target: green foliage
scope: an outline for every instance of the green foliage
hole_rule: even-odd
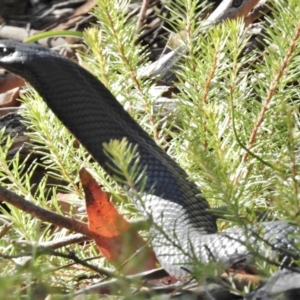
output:
[[[145,186],[145,171],[139,165],[139,155],[137,149],[137,145],[134,146],[128,143],[126,139],[120,141],[116,140],[112,140],[109,144],[104,144],[104,150],[106,155],[110,158],[113,163],[109,165],[109,167],[118,177],[114,179],[119,182],[121,185],[125,185],[132,189],[136,190],[137,192],[140,191],[143,186]]]
[[[167,120],[154,112],[155,100],[148,91],[156,83],[138,78],[137,71],[147,64],[148,51],[137,43],[138,34],[135,30],[135,20],[126,15],[127,0],[98,0],[93,13],[99,22],[83,34],[89,50],[82,55],[84,63],[110,90],[140,124],[188,173],[191,179],[197,183],[212,206],[228,205],[227,218],[238,224],[245,219],[254,223],[253,209],[266,209],[281,218],[292,221],[299,225],[299,143],[300,133],[299,113],[300,105],[299,96],[300,46],[296,33],[299,23],[300,6],[298,0],[276,1],[274,12],[268,19],[271,26],[266,26],[264,42],[267,46],[263,54],[258,50],[245,55],[242,51],[246,44],[245,29],[240,20],[228,22],[212,28],[195,39],[193,35],[201,30],[196,15],[196,1],[186,0],[186,6],[173,6],[172,11],[173,28],[186,30],[189,52],[180,63],[180,69],[177,73],[180,82],[174,84],[180,91],[176,113],[170,113]],[[46,208],[49,195],[56,211],[61,211],[55,197],[57,190],[74,194],[74,204],[78,198],[84,199],[79,185],[78,172],[81,166],[87,167],[104,188],[115,195],[121,211],[130,218],[136,216],[136,212],[130,203],[124,201],[123,192],[97,165],[93,164],[82,147],[74,147],[74,140],[34,92],[30,91],[23,100],[26,108],[23,113],[30,131],[29,135],[35,151],[43,156],[40,162],[46,169],[47,173],[37,189],[33,193],[29,180],[38,163],[33,163],[31,169],[21,176],[24,163],[20,163],[18,154],[11,162],[6,162],[6,154],[11,142],[8,138],[5,144],[1,137],[0,160],[0,184]],[[12,286],[19,286],[30,283],[38,279],[71,290],[75,288],[77,276],[89,272],[83,268],[63,268],[69,263],[68,259],[49,256],[35,257],[33,249],[30,254],[34,258],[27,268],[21,268],[12,260],[1,261],[0,294],[8,300],[7,291],[12,291]],[[0,218],[2,222],[14,223],[12,228],[0,242],[0,254],[13,255],[23,253],[16,240],[35,242],[53,240],[67,234],[64,230],[50,231],[50,225],[42,226],[40,221],[10,206],[11,211]],[[78,245],[68,247],[83,258],[96,256],[96,251],[92,246],[85,249]],[[47,186],[47,177],[58,179],[63,183],[58,186]],[[120,162],[129,160],[117,156],[113,157]],[[171,135],[172,139],[166,142],[165,135]],[[12,297],[16,300],[19,296],[17,291]],[[126,174],[125,179],[131,180],[130,174]],[[83,216],[74,214],[77,219]],[[169,129],[176,127],[176,132]],[[126,171],[126,164],[121,169]],[[94,262],[102,265],[103,261]]]
[[[242,50],[247,41],[244,36],[244,29],[240,21],[228,22],[211,29],[204,38],[197,40],[186,57],[182,67],[178,74],[181,82],[177,85],[181,92],[179,97],[182,101],[180,119],[182,131],[175,137],[183,142],[173,147],[180,154],[180,162],[202,189],[205,196],[218,205],[226,204],[232,207],[232,216],[245,214],[245,207],[274,207],[278,214],[299,224],[297,217],[299,210],[298,176],[299,102],[299,97],[297,75],[299,71],[299,48],[290,46],[298,25],[295,19],[287,25],[285,18],[290,19],[290,14],[297,15],[300,6],[291,1],[289,9],[281,9],[279,5],[269,21],[274,25],[266,30],[265,43],[270,46],[266,49],[264,55],[258,51],[244,56]]]

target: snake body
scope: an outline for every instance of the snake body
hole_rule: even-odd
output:
[[[152,238],[152,244],[157,257],[163,267],[172,275],[179,279],[184,279],[190,271],[194,271],[197,264],[220,263],[226,268],[240,262],[247,263],[252,260],[251,252],[256,251],[263,255],[275,255],[276,249],[293,249],[294,238],[289,238],[289,234],[299,229],[290,224],[282,221],[276,221],[261,223],[259,229],[252,227],[241,228],[234,227],[222,232],[217,232],[215,218],[208,210],[209,206],[205,198],[201,196],[200,192],[196,185],[188,180],[186,172],[161,149],[154,141],[133,119],[105,86],[89,72],[68,59],[46,48],[33,44],[25,44],[10,40],[1,40],[0,45],[0,66],[22,77],[36,89],[50,108],[67,128],[82,144],[93,157],[109,174],[114,175],[114,171],[108,167],[109,159],[103,151],[103,143],[108,142],[112,139],[120,140],[124,138],[137,147],[140,158],[140,166],[146,169],[146,184],[141,196],[141,203],[137,203],[141,213],[151,217],[153,224],[150,231]],[[264,243],[257,238],[258,234],[272,246],[266,248]],[[248,244],[256,245],[256,249],[249,249]]]

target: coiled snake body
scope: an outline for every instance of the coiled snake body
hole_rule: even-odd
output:
[[[69,60],[46,48],[33,44],[25,44],[9,40],[1,40],[0,45],[0,66],[22,77],[37,90],[49,107],[69,130],[82,144],[99,164],[111,174],[113,171],[107,167],[109,159],[103,152],[103,143],[115,139],[120,140],[125,137],[131,143],[138,146],[138,151],[140,155],[140,165],[146,168],[147,181],[142,197],[142,205],[137,205],[142,213],[151,215],[153,223],[151,230],[153,248],[162,266],[171,274],[179,279],[185,278],[189,271],[193,271],[197,262],[204,264],[211,262],[221,263],[226,268],[238,262],[248,262],[252,260],[251,251],[256,250],[263,255],[270,254],[274,256],[276,249],[291,249],[295,239],[289,239],[289,235],[297,229],[292,225],[282,221],[265,222],[260,224],[260,229],[247,227],[248,235],[243,228],[234,227],[221,233],[217,231],[214,216],[207,210],[209,206],[194,183],[188,181],[186,172],[163,151],[156,144],[153,140],[132,118],[104,85],[86,70]],[[256,238],[258,234],[269,243],[273,247],[265,247],[264,243]],[[255,249],[249,250],[248,244],[257,245]]]

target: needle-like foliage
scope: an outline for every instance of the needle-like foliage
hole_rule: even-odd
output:
[[[298,0],[276,1],[271,15],[265,17],[262,42],[264,50],[257,49],[250,52],[243,52],[249,40],[242,20],[229,21],[202,31],[200,22],[201,10],[195,0],[173,1],[166,1],[172,16],[167,22],[179,32],[184,31],[182,37],[189,51],[178,63],[177,80],[174,85],[179,92],[172,96],[177,108],[162,116],[156,108],[158,97],[150,93],[157,81],[143,79],[138,76],[138,71],[149,63],[148,59],[149,51],[138,43],[139,34],[136,30],[136,19],[127,15],[128,0],[98,0],[93,13],[99,22],[83,33],[88,50],[81,54],[84,65],[106,85],[132,116],[153,138],[190,175],[190,180],[195,181],[212,206],[228,206],[223,216],[232,222],[219,223],[220,228],[257,222],[254,210],[269,212],[274,216],[300,225],[299,215],[300,203],[299,199],[300,127],[299,117],[300,103],[299,83],[300,63],[299,37],[300,33],[300,5]],[[75,207],[83,198],[78,176],[79,168],[85,165],[106,190],[113,193],[121,211],[129,218],[136,217],[138,213],[128,199],[124,199],[124,191],[111,180],[90,158],[82,147],[74,147],[74,140],[34,92],[30,91],[23,100],[25,105],[24,116],[33,148],[42,157],[39,163],[48,171],[36,190],[31,188],[30,179],[37,165],[37,161],[24,173],[24,165],[17,154],[11,161],[7,161],[6,156],[11,143],[9,139],[5,140],[1,132],[0,163],[0,184],[42,206],[49,207],[49,198],[54,210],[60,212],[56,191],[73,193]],[[64,230],[51,230],[50,225],[42,226],[40,221],[10,206],[10,213],[4,211],[0,219],[3,224],[11,223],[12,227],[0,242],[0,255],[25,255],[31,258],[26,264],[19,265],[13,260],[1,260],[0,295],[6,299],[15,285],[30,284],[38,279],[51,285],[59,286],[68,291],[76,288],[75,277],[89,271],[82,267],[65,266],[70,261],[65,258],[36,255],[34,245],[26,248],[16,241],[36,242],[52,240],[67,234]],[[69,247],[83,259],[98,255],[93,246],[84,248],[78,245]],[[52,187],[47,184],[48,176],[62,182]],[[130,158],[124,149],[124,171]],[[260,261],[261,266],[268,271],[271,266]],[[137,174],[123,174],[128,181]],[[83,214],[74,214],[75,218],[82,218]],[[21,290],[12,297],[18,299]],[[108,148],[113,158],[116,153]],[[121,152],[117,162],[122,163]],[[100,259],[98,265],[106,264]]]

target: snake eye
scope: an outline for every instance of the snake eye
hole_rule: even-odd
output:
[[[243,0],[233,0],[232,2],[232,6],[236,8],[240,6],[243,2]]]
[[[8,47],[0,44],[0,54],[5,55],[5,56],[11,54],[13,51],[14,53],[15,48],[11,47]]]

